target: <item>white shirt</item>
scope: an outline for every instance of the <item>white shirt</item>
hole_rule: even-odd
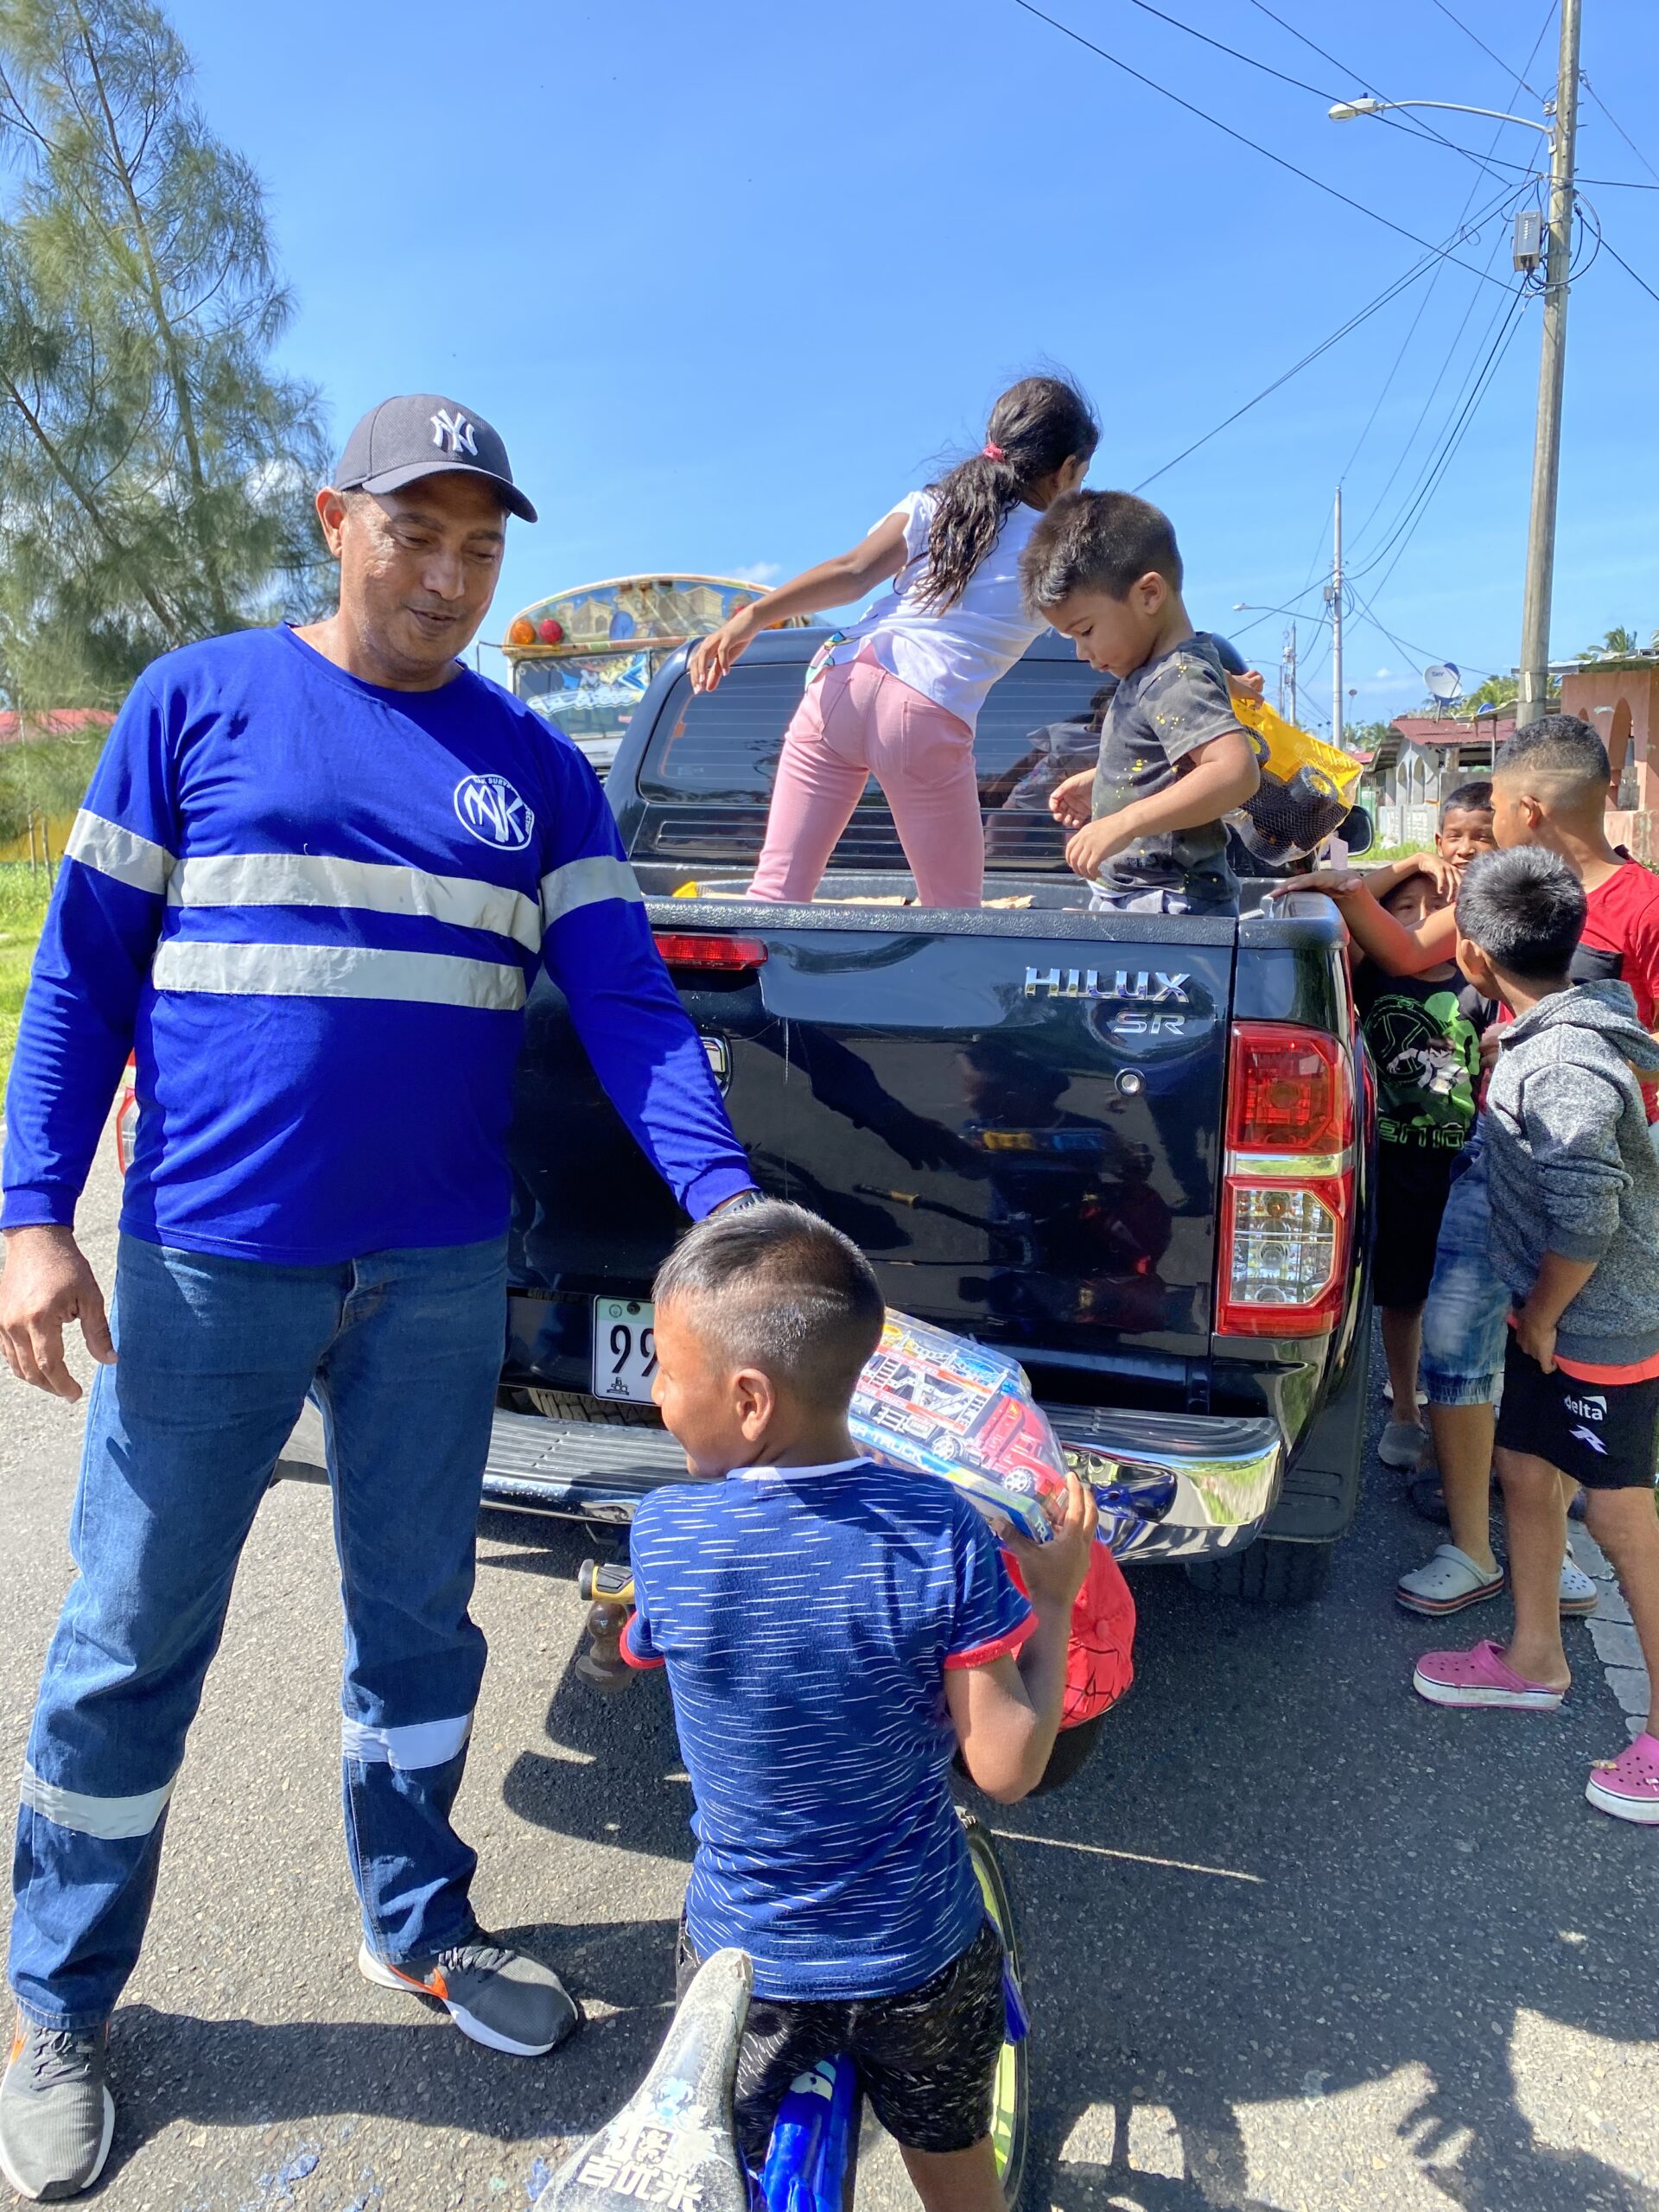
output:
[[[975,571],[960,599],[943,610],[918,605],[935,499],[931,492],[918,491],[907,494],[889,513],[905,516],[906,559],[888,593],[853,627],[832,657],[835,664],[850,661],[867,641],[882,666],[913,690],[962,719],[972,729],[985,696],[1046,626],[1025,612],[1017,569],[1020,553],[1040,517],[1037,510],[1020,502],[1011,510],[992,548]]]

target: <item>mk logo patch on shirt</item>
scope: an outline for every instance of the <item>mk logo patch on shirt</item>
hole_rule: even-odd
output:
[[[518,850],[529,846],[535,825],[536,815],[511,783],[498,774],[468,776],[456,786],[454,802],[455,812],[462,825],[480,842],[500,849]]]

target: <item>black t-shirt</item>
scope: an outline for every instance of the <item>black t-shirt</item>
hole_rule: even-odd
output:
[[[1379,1141],[1385,1144],[1452,1154],[1461,1148],[1474,1126],[1483,1001],[1458,976],[1392,976],[1369,959],[1357,970],[1356,997],[1376,1077]]]

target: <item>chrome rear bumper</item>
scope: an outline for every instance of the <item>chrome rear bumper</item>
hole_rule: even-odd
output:
[[[1279,1429],[1268,1420],[1050,1407],[1046,1408],[1069,1460],[1096,1491],[1114,1553],[1122,1559],[1186,1560],[1217,1555],[1250,1542],[1279,1494],[1283,1454]],[[640,1499],[664,1483],[686,1479],[679,1446],[662,1430],[497,1412],[484,1479],[485,1499],[496,1506],[601,1523],[627,1523]]]

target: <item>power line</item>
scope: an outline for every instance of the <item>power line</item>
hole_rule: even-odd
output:
[[[1205,32],[1152,4],[1152,0],[1128,0],[1128,4],[1251,68],[1325,102],[1340,99],[1344,95],[1294,77]],[[1478,163],[1483,159],[1444,137],[1437,129],[1414,116],[1378,115],[1375,119],[1413,137],[1438,143]],[[1504,162],[1502,167],[1523,166]]]
[[[1471,381],[1467,378],[1452,414],[1382,543],[1369,561],[1350,571],[1357,577],[1372,573],[1397,545],[1402,553],[1447,470],[1516,330],[1526,296],[1525,289],[1518,287]]]
[[[1444,249],[1431,249],[1430,253],[1397,277],[1381,293],[1262,389],[1192,442],[1134,487],[1140,493],[1277,391],[1395,297],[1429,270],[1442,264],[1450,257]],[[1495,211],[1496,203],[1474,224],[1463,224],[1449,243],[1460,244],[1466,236],[1476,235]]]
[[[1516,72],[1498,55],[1441,0],[1432,0],[1432,4],[1507,74],[1512,76],[1520,87],[1532,93],[1534,98],[1541,99],[1541,95],[1528,82],[1523,75]]]
[[[1353,534],[1353,547],[1357,554],[1370,526],[1382,507],[1416,444],[1442,385],[1454,361],[1480,296],[1471,293],[1444,356],[1393,467]],[[1468,385],[1467,371],[1447,416],[1454,412]],[[1488,335],[1496,326],[1496,315],[1508,311],[1502,308],[1496,311],[1493,322],[1487,325]],[[1420,468],[1412,490],[1422,480],[1423,468]],[[1432,467],[1433,446],[1430,457],[1423,467]],[[1489,262],[1496,251],[1496,245],[1489,252]]]
[[[1604,236],[1600,240],[1601,245],[1644,292],[1659,304],[1659,292],[1626,261]]]
[[[1433,473],[1408,515],[1397,521],[1393,536],[1357,574],[1370,575],[1395,545],[1394,557],[1375,588],[1380,594],[1397,567],[1434,495],[1438,492],[1518,328],[1527,295],[1524,287],[1516,288],[1510,310],[1493,341],[1463,410],[1443,448]]]
[[[1437,267],[1431,276],[1429,283],[1418,303],[1417,308],[1362,430],[1338,475],[1338,482],[1344,482],[1369,435],[1384,401],[1408,353],[1432,298],[1440,274],[1440,267]],[[1471,185],[1459,219],[1466,224],[1470,219],[1469,210],[1478,188]],[[1505,194],[1497,200],[1490,204],[1478,220],[1483,225],[1497,208],[1504,204]],[[1408,442],[1408,451],[1417,433],[1415,428]],[[1489,252],[1488,264],[1490,269],[1492,254]]]
[[[1156,93],[1323,193],[1424,249],[1436,254],[1442,251],[1424,238],[1286,159],[1138,70],[1069,25],[1051,16],[1030,0],[1014,0],[1014,5],[1038,18]],[[1494,283],[1500,281],[1459,261],[1456,264]]]
[[[1378,96],[1387,99],[1380,86],[1367,72],[1353,69],[1266,3],[1266,0],[1251,0],[1251,4],[1294,39],[1328,62],[1351,81],[1359,81]],[[1446,137],[1440,128],[1415,116],[1406,119],[1415,134],[1484,168],[1495,158],[1491,155],[1483,157]],[[1375,119],[1404,128],[1407,124],[1390,116],[1379,116]],[[1499,160],[1497,166],[1506,168],[1524,168],[1529,166]],[[1541,29],[1532,50],[1535,55],[1543,34]],[[1555,0],[1550,0],[1550,15],[1554,13]],[[1531,67],[1531,55],[1526,66]],[[1524,81],[1517,78],[1517,86]],[[1550,17],[1546,17],[1545,29]]]
[[[1432,662],[1439,657],[1427,648],[1402,639],[1385,625],[1368,600],[1356,591],[1355,596],[1362,611],[1363,619],[1369,620],[1408,662],[1417,656]],[[1497,673],[1467,663],[1469,672],[1484,678]]]
[[[1477,296],[1471,294],[1443,359],[1392,470],[1355,534],[1356,549],[1361,543],[1370,524],[1382,507],[1416,443],[1437,395],[1453,361],[1475,306]],[[1557,0],[1549,0],[1522,70],[1530,69],[1554,16]],[[1513,81],[1516,91],[1525,86],[1524,75],[1516,73]],[[1496,242],[1486,256],[1488,270],[1497,250]],[[1492,143],[1495,147],[1504,126],[1500,123],[1493,133]],[[1425,472],[1421,468],[1413,490],[1421,484]],[[1467,390],[1467,374],[1458,395]],[[1425,468],[1433,467],[1433,450]],[[1453,413],[1459,403],[1453,400]]]
[[[1659,174],[1607,107],[1589,79],[1581,73],[1580,81],[1603,114],[1650,176],[1656,179],[1656,187],[1637,188],[1659,188]],[[1586,180],[1593,182],[1611,181],[1606,180]]]

